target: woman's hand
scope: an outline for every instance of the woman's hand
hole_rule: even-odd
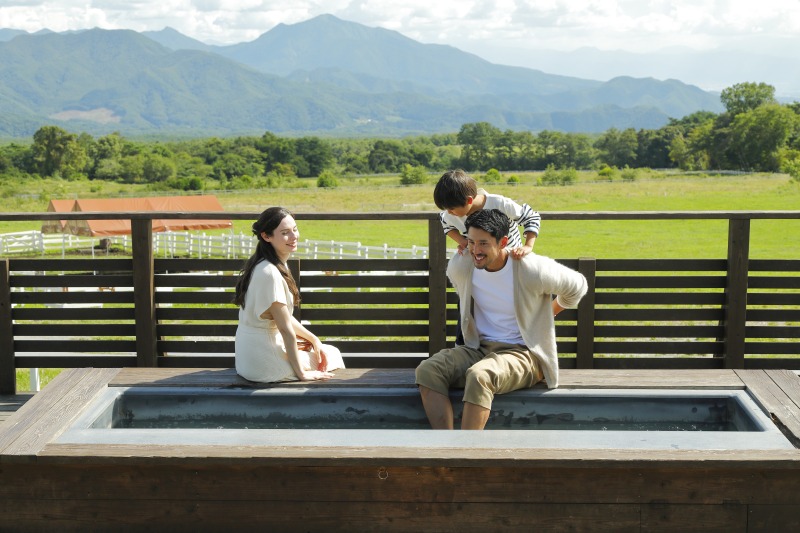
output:
[[[332,378],[334,375],[330,372],[319,371],[309,370],[305,370],[298,376],[301,381],[309,381],[324,380]]]
[[[327,371],[328,364],[328,360],[327,355],[321,344],[320,344],[318,348],[314,348],[318,354],[319,358],[318,371]]]

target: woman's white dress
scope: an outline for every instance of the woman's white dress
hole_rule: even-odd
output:
[[[235,364],[237,373],[246,379],[258,382],[294,381],[298,378],[289,362],[283,339],[273,319],[264,317],[274,302],[279,302],[287,305],[290,315],[293,311],[293,298],[288,286],[277,267],[268,261],[264,260],[257,264],[253,271],[245,297],[245,306],[239,310],[239,318],[235,341]],[[326,343],[323,348],[327,356],[329,371],[344,367],[342,356],[338,349]],[[311,370],[317,370],[318,356],[315,352],[300,351],[301,364]]]

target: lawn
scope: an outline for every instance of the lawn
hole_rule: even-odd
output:
[[[800,183],[793,182],[785,175],[687,176],[650,172],[645,180],[600,182],[594,173],[580,173],[578,183],[568,186],[545,187],[536,184],[537,173],[517,173],[523,179],[520,185],[485,184],[487,190],[527,203],[543,214],[542,232],[536,243],[537,253],[558,258],[592,257],[603,258],[726,258],[727,226],[726,221],[548,221],[547,213],[566,211],[729,211],[800,210]],[[333,240],[404,248],[427,244],[427,224],[421,221],[304,221],[301,214],[313,212],[354,212],[437,211],[431,197],[435,176],[431,176],[431,184],[403,187],[392,177],[340,179],[338,189],[322,189],[313,187],[293,189],[215,192],[226,210],[234,212],[259,212],[270,205],[282,205],[297,213],[302,238],[314,240]],[[32,180],[23,184],[0,184],[0,208],[4,212],[45,212],[50,198],[102,197],[106,196],[147,194],[145,187],[85,182],[66,182],[59,180]],[[797,259],[800,239],[800,221],[757,220],[752,223],[750,249],[752,258]],[[0,222],[0,233],[39,229],[38,222]],[[26,368],[17,372],[17,390],[28,390],[28,372]],[[234,231],[249,234],[251,221],[234,221]],[[57,371],[49,370],[41,378],[44,385]]]

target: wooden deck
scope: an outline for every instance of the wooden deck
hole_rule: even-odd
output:
[[[0,431],[2,428],[4,422],[18,410],[29,400],[33,397],[34,393],[30,392],[31,393],[23,393],[11,395],[0,395]]]
[[[242,527],[291,531],[534,531],[800,531],[800,450],[720,450],[516,449],[328,448],[322,443],[293,447],[187,445],[183,446],[71,445],[56,443],[57,437],[91,399],[106,387],[131,386],[274,387],[246,382],[229,369],[126,368],[122,369],[67,369],[0,426],[0,530],[137,530],[148,524],[177,531],[210,531],[230,528],[231,519]],[[561,388],[639,388],[748,389],[797,448],[800,444],[800,379],[794,370],[564,370],[561,374]],[[352,369],[341,371],[326,386],[375,386],[413,387],[413,370]],[[22,400],[0,396],[11,405]]]

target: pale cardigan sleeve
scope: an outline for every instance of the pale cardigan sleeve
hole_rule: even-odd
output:
[[[558,358],[555,331],[555,324],[552,308],[552,295],[556,296],[560,305],[566,308],[575,308],[589,287],[586,280],[582,274],[560,264],[552,259],[534,254],[529,254],[519,261],[515,261],[515,310],[522,335],[525,343],[541,363],[548,388],[558,387]]]

